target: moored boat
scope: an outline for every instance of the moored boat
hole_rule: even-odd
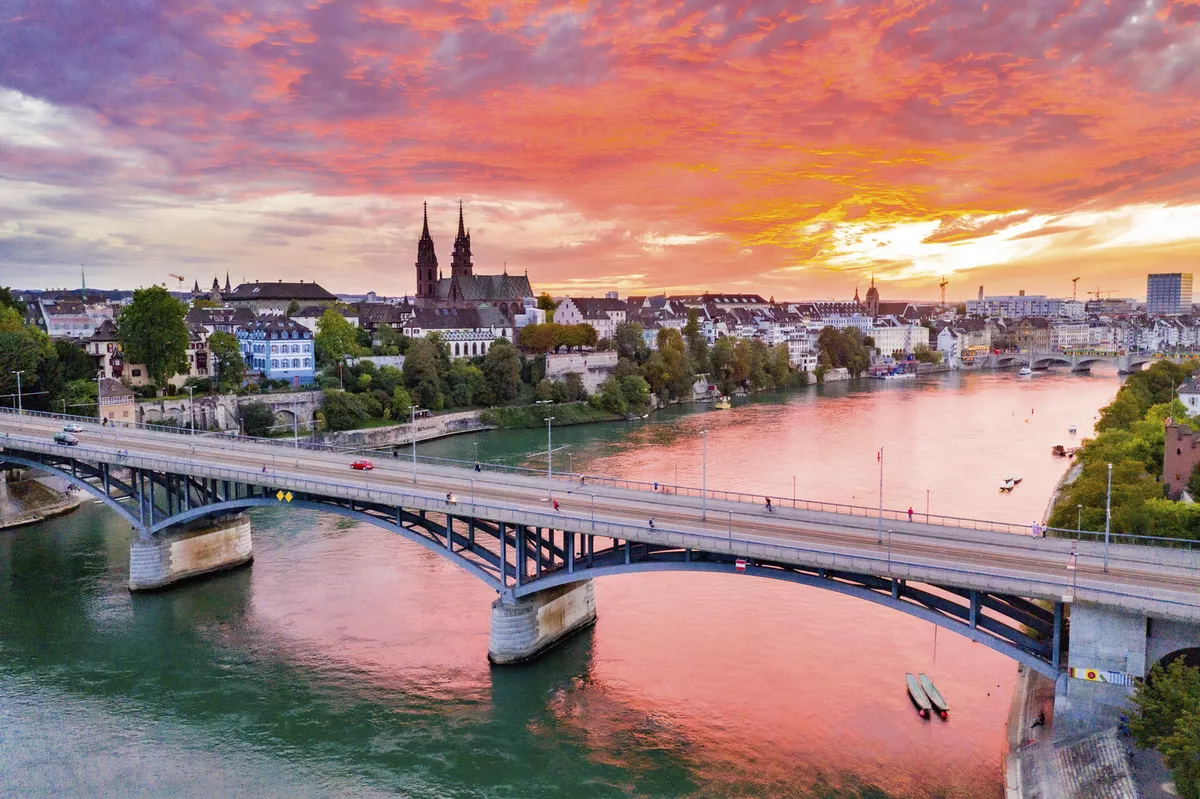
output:
[[[1015,485],[1019,484],[1022,480],[1024,478],[1020,475],[1013,475],[1008,478]]]
[[[1032,369],[1027,366],[1023,366],[1018,373],[1019,376],[1031,376],[1033,373]]]
[[[731,409],[731,402],[729,396],[721,396],[716,399],[714,407],[717,409]]]
[[[1013,488],[1015,484],[1011,477],[1003,480],[1000,486],[1000,492],[1010,492]]]
[[[906,673],[906,680],[908,695],[922,718],[929,718],[933,706],[917,678],[911,673]]]
[[[919,682],[921,687],[925,693],[933,708],[939,715],[943,719],[947,718],[949,708],[948,704],[926,674],[922,673],[919,676]]]
[[[1077,429],[1076,425],[1073,424],[1069,426],[1068,431],[1069,429],[1069,434],[1073,435],[1077,433]]]

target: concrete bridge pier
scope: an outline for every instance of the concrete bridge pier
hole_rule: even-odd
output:
[[[253,557],[250,519],[245,514],[239,513],[206,520],[177,531],[166,531],[154,536],[134,539],[130,545],[130,591],[145,591],[162,589],[179,582],[206,574],[238,567],[250,563]]]
[[[595,623],[596,615],[593,581],[588,579],[547,589],[514,601],[503,595],[493,603],[490,630],[488,658],[491,663],[499,665],[520,663],[533,659],[569,636]]]

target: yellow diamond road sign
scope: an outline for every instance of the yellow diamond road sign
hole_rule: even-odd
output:
[[[291,502],[294,496],[290,491],[285,494],[284,493],[284,498],[287,502]]]
[[[276,496],[278,501],[283,501],[284,497],[284,493],[282,490],[278,490]]]

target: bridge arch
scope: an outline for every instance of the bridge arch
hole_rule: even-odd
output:
[[[1039,357],[1030,365],[1033,367],[1068,366],[1073,366],[1071,359],[1067,357],[1052,355]]]
[[[1012,659],[1051,679],[1056,679],[1060,672],[1055,665],[1011,643],[930,608],[864,587],[803,573],[770,569],[753,569],[750,576],[769,579],[776,579],[811,587],[820,588],[861,599],[902,612],[968,638]],[[625,564],[577,570],[570,573],[564,570],[537,579],[512,591],[518,597],[529,596],[554,587],[582,580],[612,575],[635,574],[660,571],[738,574],[733,563],[691,562],[656,562]]]
[[[0,463],[15,464],[65,479],[71,484],[97,498],[119,514],[135,528],[139,527],[140,523],[138,517],[111,496],[109,496],[88,481],[77,476],[68,471],[30,459],[12,455],[11,453],[5,453],[0,456]]]

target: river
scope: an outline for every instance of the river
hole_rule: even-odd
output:
[[[604,578],[596,583],[597,625],[527,667],[490,668],[486,656],[491,590],[444,560],[382,529],[312,512],[282,509],[252,512],[256,557],[252,567],[149,596],[126,591],[130,530],[103,506],[89,503],[72,515],[0,535],[0,792],[6,795],[530,797],[1002,797],[1004,728],[1015,679],[1016,663],[980,645],[892,610],[822,590],[735,575],[651,574]],[[1066,463],[1050,454],[1052,444],[1077,442],[1119,386],[1114,374],[1072,375],[1064,372],[1019,379],[1015,374],[947,374],[914,381],[866,381],[760,396],[722,412],[691,406],[662,412],[645,421],[554,429],[555,467],[689,484],[701,482],[701,431],[707,429],[708,486],[873,505],[878,503],[877,447],[884,446],[884,505],[930,512],[1032,523],[1040,518]],[[422,454],[545,466],[545,430],[492,432],[427,443]],[[904,672],[929,672],[952,705],[950,721],[918,720],[903,691]],[[999,481],[1010,472],[1025,476],[1012,494],[999,494]]]

